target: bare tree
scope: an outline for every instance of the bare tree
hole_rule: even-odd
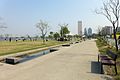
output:
[[[96,11],[97,14],[102,14],[103,15],[109,20],[113,27],[114,40],[115,40],[116,51],[118,51],[118,47],[116,34],[119,24],[120,10],[120,2],[119,4],[120,1],[118,0],[107,0],[107,2],[103,2],[103,7],[99,10]]]
[[[45,43],[45,37],[49,29],[49,26],[47,22],[43,22],[41,19],[36,25],[37,28],[41,31],[41,35],[43,40],[43,43]]]
[[[29,35],[27,35],[27,38],[31,41],[32,41],[32,37]]]
[[[102,34],[102,27],[100,26],[98,26],[97,30],[98,36],[101,36]]]

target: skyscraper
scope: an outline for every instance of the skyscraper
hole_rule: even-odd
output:
[[[88,28],[88,36],[92,36],[92,29],[90,28]]]
[[[78,35],[82,36],[82,21],[78,21]]]
[[[86,38],[88,35],[87,29],[85,27],[84,30],[84,34]]]

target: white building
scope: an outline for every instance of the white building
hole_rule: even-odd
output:
[[[111,35],[113,32],[112,26],[106,26],[102,28],[102,35]]]
[[[82,21],[78,21],[78,35],[82,36]]]
[[[118,27],[117,30],[117,32],[120,32],[120,27]]]

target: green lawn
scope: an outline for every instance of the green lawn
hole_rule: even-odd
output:
[[[0,41],[0,56],[3,55],[11,54],[24,51],[35,49],[40,48],[51,46],[65,43],[67,42],[61,42],[49,40],[50,41],[48,41],[44,44],[43,45],[42,41],[23,41],[25,42],[21,41],[16,42],[14,41],[11,42],[7,41]]]

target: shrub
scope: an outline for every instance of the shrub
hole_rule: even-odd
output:
[[[120,80],[120,75],[118,75],[114,77],[114,80]]]

